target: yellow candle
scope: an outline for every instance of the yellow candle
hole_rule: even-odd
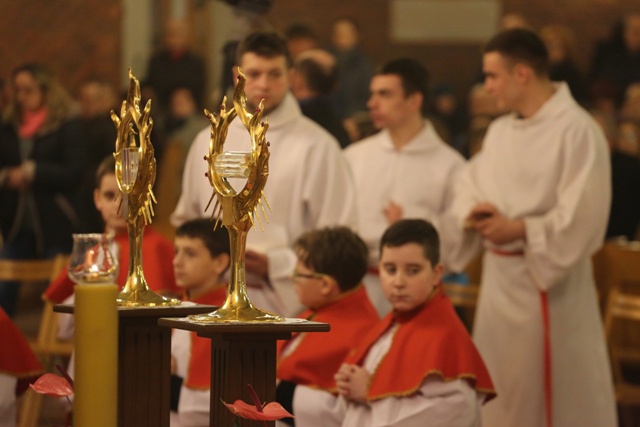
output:
[[[74,427],[115,427],[117,423],[118,330],[118,317],[116,299],[118,288],[115,284],[80,284],[75,287],[75,373]]]

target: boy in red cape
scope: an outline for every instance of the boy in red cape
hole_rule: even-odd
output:
[[[16,427],[16,396],[20,395],[26,391],[28,384],[34,381],[42,372],[41,366],[24,336],[2,308],[0,308],[0,426],[7,427]]]
[[[129,253],[129,240],[126,221],[118,210],[121,198],[121,194],[115,174],[115,158],[109,154],[100,164],[96,172],[96,187],[94,191],[94,203],[96,208],[100,213],[105,224],[105,233],[114,235],[110,249],[119,262],[119,270],[116,284],[121,288],[125,285],[128,273]],[[179,292],[175,284],[171,262],[173,255],[173,243],[149,227],[145,227],[142,245],[142,265],[149,288],[156,293],[177,296]],[[42,295],[42,299],[57,303],[73,303],[75,283],[69,278],[68,268],[64,268]],[[70,314],[58,314],[58,338],[65,340],[73,337],[75,326],[74,316]],[[75,354],[73,354],[66,370],[72,378],[75,374]]]
[[[173,265],[175,273],[176,284],[184,290],[184,300],[206,305],[219,306],[224,304],[227,294],[227,284],[221,278],[230,265],[230,244],[227,229],[221,226],[214,231],[214,223],[206,219],[198,219],[183,223],[176,231]],[[196,333],[174,328],[172,338],[172,398],[171,427],[208,427],[210,409],[211,340],[199,337]]]
[[[101,162],[96,173],[96,188],[94,192],[94,202],[105,223],[105,233],[114,233],[114,239],[111,249],[119,261],[119,272],[116,282],[121,288],[127,280],[129,257],[129,241],[126,221],[118,211],[118,207],[121,197],[115,174],[115,160],[111,154]],[[177,295],[178,290],[175,284],[171,262],[173,255],[173,246],[171,242],[148,226],[144,231],[142,247],[142,264],[147,282],[152,291],[162,294]],[[68,276],[68,270],[65,268],[56,279],[52,282],[42,297],[55,303],[63,303],[74,293],[74,283]],[[66,329],[68,325],[61,325],[61,332]]]
[[[338,391],[346,399],[347,405],[342,427],[410,427],[426,425],[433,427],[480,427],[480,406],[495,396],[495,391],[487,370],[476,348],[441,287],[442,266],[439,262],[439,237],[434,227],[424,220],[410,219],[398,221],[387,229],[381,239],[380,276],[384,294],[394,309],[366,335],[335,375]]]
[[[362,284],[362,280],[367,270],[368,250],[366,245],[358,235],[346,227],[335,227],[310,231],[298,238],[294,245],[298,259],[293,276],[295,291],[301,303],[308,308],[300,317],[306,319],[330,324],[331,330],[327,333],[296,334],[289,341],[278,341],[279,359],[276,373],[279,383],[276,392],[276,400],[296,416],[295,423],[300,426],[318,426],[320,419],[323,427],[339,427],[342,418],[336,415],[337,393],[334,374],[356,341],[379,321],[379,317]],[[293,419],[286,419],[282,423],[293,425]]]

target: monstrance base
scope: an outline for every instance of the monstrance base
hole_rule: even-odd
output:
[[[170,298],[159,295],[148,289],[139,290],[126,292],[124,290],[119,293],[116,299],[118,306],[135,307],[144,307],[167,306],[172,306],[181,305],[181,300],[174,298]]]
[[[261,310],[249,305],[250,306],[236,307],[228,307],[222,306],[210,313],[206,314],[189,316],[189,320],[200,322],[232,322],[236,321],[243,322],[280,322],[284,321],[284,318],[275,314]]]

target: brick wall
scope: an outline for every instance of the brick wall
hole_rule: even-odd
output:
[[[120,21],[122,8],[119,0],[0,0],[0,79],[9,77],[13,68],[23,63],[37,60],[50,66],[56,73],[67,89],[74,93],[79,84],[90,77],[99,77],[112,83],[114,87],[119,88],[120,74]]]
[[[269,18],[276,28],[283,29],[295,22],[302,22],[311,25],[327,43],[332,21],[342,15],[356,17],[365,36],[363,43],[364,48],[377,64],[392,58],[402,56],[411,56],[422,61],[429,69],[434,83],[446,81],[453,84],[461,96],[465,96],[466,90],[477,78],[480,68],[480,45],[468,44],[425,44],[395,43],[389,40],[389,11],[392,0],[275,0],[269,14]],[[568,25],[572,28],[578,41],[578,62],[586,73],[595,41],[607,36],[614,23],[627,11],[640,11],[640,0],[501,0],[502,8],[505,12],[518,12],[526,15],[536,29],[551,23]]]
[[[117,87],[122,79],[120,59],[122,0],[0,0],[0,77],[8,76],[12,68],[26,61],[37,59],[49,64],[59,75],[64,84],[72,91],[86,78],[96,76],[107,79]],[[430,69],[433,82],[448,81],[456,87],[461,96],[478,75],[480,61],[479,44],[425,44],[395,43],[389,40],[389,11],[391,0],[274,0],[268,18],[277,29],[284,29],[293,22],[308,22],[318,33],[324,42],[328,43],[331,24],[338,16],[356,16],[365,35],[364,48],[377,64],[399,56],[411,56],[422,60]],[[573,28],[579,41],[578,60],[586,72],[594,43],[607,35],[612,25],[625,11],[640,10],[640,0],[500,0],[504,10],[524,13],[537,29],[548,23],[566,24]],[[167,0],[158,0],[158,7],[167,8]],[[190,5],[204,5],[203,0],[191,0]]]

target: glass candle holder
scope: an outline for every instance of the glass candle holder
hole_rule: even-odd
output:
[[[118,262],[111,251],[112,237],[105,234],[95,233],[88,234],[73,234],[73,247],[69,262],[69,277],[76,283],[114,283],[118,273]]]

